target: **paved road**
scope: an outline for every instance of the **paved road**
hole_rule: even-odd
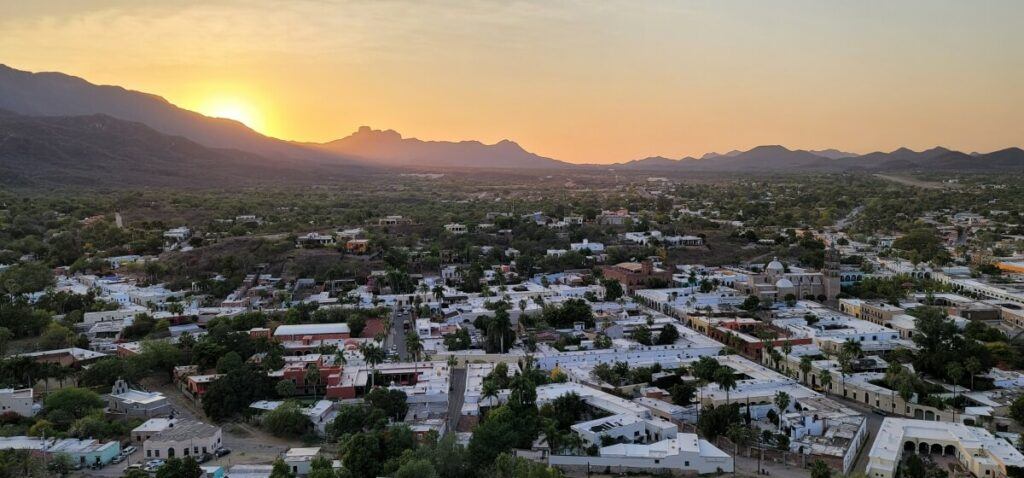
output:
[[[447,428],[448,432],[452,432],[456,431],[463,403],[466,384],[467,373],[467,369],[463,368],[456,368],[452,370],[451,383],[452,390],[450,391],[448,400],[448,421]]]
[[[397,346],[397,353],[400,361],[405,361],[409,359],[409,355],[406,346],[405,338],[406,332],[403,325],[407,322],[412,322],[411,314],[407,313],[403,313],[396,309],[392,314],[391,323],[391,328],[385,340],[386,351],[390,354],[392,346]]]

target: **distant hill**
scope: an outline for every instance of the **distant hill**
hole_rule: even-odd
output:
[[[14,69],[0,64],[0,109],[31,116],[76,116],[102,114],[125,120],[143,123],[159,132],[170,135],[182,136],[198,143],[215,148],[231,148],[272,157],[337,161],[343,159],[317,150],[263,135],[234,120],[213,118],[176,106],[159,96],[125,89],[121,87],[96,85],[77,77],[55,72],[33,73]]]
[[[251,153],[227,149],[210,148],[182,137],[162,134],[140,123],[125,121],[105,115],[58,117],[31,117],[0,110],[0,183],[9,186],[71,185],[86,186],[144,186],[203,187],[234,186],[261,182],[324,179],[329,174],[339,174],[351,168],[318,166],[315,172],[303,167],[305,161],[290,159],[270,159]]]
[[[962,172],[1024,172],[1024,152],[1019,148],[970,154],[939,147],[919,152],[907,149],[858,155],[834,149],[807,151],[772,145],[679,159],[657,156],[611,165],[575,165],[529,152],[510,139],[487,145],[478,141],[428,141],[404,137],[396,131],[364,127],[347,137],[323,144],[286,141],[262,135],[235,121],[208,117],[176,106],[158,96],[113,86],[101,86],[61,73],[31,73],[0,65],[0,118],[0,183],[15,184],[19,181],[55,184],[213,185],[253,181],[304,180],[321,181],[351,172],[357,174],[373,169],[418,168],[488,168],[527,171],[557,169],[647,171],[666,173],[708,172],[717,173],[884,172],[937,171]]]
[[[858,154],[846,152],[835,149],[831,149],[819,150],[809,150],[807,151],[817,156],[818,156],[830,159],[838,159],[849,158],[858,156]]]
[[[769,172],[788,173],[811,172],[892,172],[926,170],[931,171],[972,172],[1024,171],[1024,152],[1019,148],[1010,148],[989,153],[976,153],[968,154],[940,147],[918,152],[903,147],[891,152],[876,152],[858,156],[836,150],[812,151],[792,150],[776,145],[756,147],[748,151],[706,155],[698,159],[687,157],[676,160],[660,157],[637,160],[608,166],[615,169],[660,172]]]
[[[404,138],[395,130],[376,130],[364,125],[351,135],[319,146],[329,151],[367,160],[375,165],[492,168],[532,168],[539,169],[572,167],[570,164],[528,152],[515,142],[504,140],[490,146],[477,141],[425,141],[414,138]]]

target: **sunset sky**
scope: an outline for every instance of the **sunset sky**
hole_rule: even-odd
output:
[[[906,146],[918,149],[941,145],[972,152],[1024,145],[1024,2],[1018,1],[653,1],[279,1],[268,1],[0,0],[0,62],[24,70],[65,72],[102,84],[115,84],[163,96],[175,104],[205,113],[241,118],[262,133],[293,140],[326,141],[346,136],[363,124],[423,139],[475,139],[490,143],[509,138],[536,153],[573,162],[616,162],[656,155],[677,157],[770,144],[807,149],[834,147],[860,153]]]

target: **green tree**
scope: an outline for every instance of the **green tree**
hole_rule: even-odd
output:
[[[696,388],[692,384],[684,382],[683,383],[679,383],[673,386],[670,391],[673,403],[682,406],[687,406],[693,403],[693,399],[696,392]]]
[[[811,478],[831,478],[832,474],[832,470],[828,464],[821,460],[815,460],[810,467],[810,472]]]
[[[819,376],[818,378],[822,388],[826,393],[830,392],[832,383],[832,376],[829,370],[825,369],[819,372]]]
[[[270,475],[270,478],[295,478],[295,476],[290,470],[287,464],[281,458],[277,458],[273,463]]]
[[[83,417],[94,411],[104,407],[105,403],[98,394],[89,390],[80,388],[70,387],[54,391],[47,396],[44,401],[44,406],[47,416],[53,417],[58,416],[69,417],[72,419],[78,419]]]
[[[272,434],[279,437],[297,437],[301,436],[308,431],[311,423],[308,417],[304,414],[296,403],[291,401],[287,401],[275,409],[268,412],[263,416],[262,423],[263,427]]]
[[[156,473],[156,478],[202,478],[204,474],[201,468],[194,458],[190,457],[179,458],[172,457],[167,459],[163,466],[158,469]]]
[[[432,463],[426,459],[414,459],[403,464],[394,474],[394,478],[436,478],[439,476]]]
[[[632,332],[631,337],[637,342],[641,344],[648,345],[652,345],[652,334],[650,328],[645,325],[638,325]]]
[[[290,380],[286,379],[282,379],[275,384],[275,391],[279,397],[284,398],[291,397],[295,395],[297,388],[294,382]]]
[[[671,324],[666,324],[660,332],[658,336],[657,343],[659,345],[672,345],[677,341],[679,337],[679,333],[677,328]]]

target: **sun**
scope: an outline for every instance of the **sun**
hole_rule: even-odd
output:
[[[257,131],[262,131],[265,125],[260,111],[249,102],[238,98],[226,97],[216,97],[205,100],[198,109],[198,112],[211,117],[230,119],[240,122]]]

